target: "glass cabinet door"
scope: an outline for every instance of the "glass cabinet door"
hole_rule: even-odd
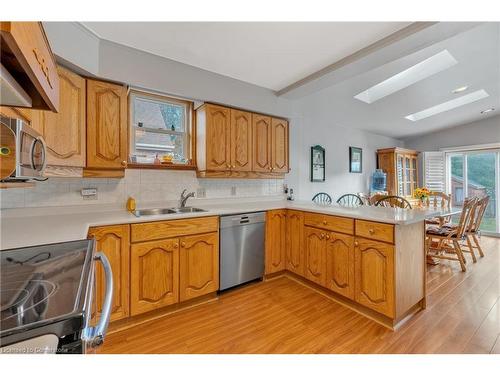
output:
[[[397,155],[397,190],[396,194],[401,196],[404,195],[404,184],[403,165],[403,159],[404,159],[402,155]]]

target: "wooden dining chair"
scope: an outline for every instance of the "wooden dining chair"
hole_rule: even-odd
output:
[[[480,245],[478,235],[480,238],[480,226],[484,215],[490,200],[490,196],[486,196],[482,198],[477,198],[474,206],[471,210],[470,219],[465,231],[464,241],[466,242],[466,246],[462,246],[462,251],[465,252],[470,253],[474,263],[477,261],[476,256],[474,250],[476,249],[478,252],[480,257],[484,257],[484,253]],[[455,228],[458,226],[456,224],[448,223],[443,225],[444,227],[449,228]]]
[[[351,207],[357,207],[363,205],[363,202],[361,198],[357,195],[348,193],[343,195],[337,199],[336,203],[342,206]]]
[[[432,258],[444,259],[456,261],[460,263],[461,269],[464,273],[466,270],[466,260],[461,246],[459,241],[463,240],[470,220],[472,211],[477,202],[476,198],[465,200],[464,202],[459,222],[456,226],[440,226],[431,226],[426,229],[426,245],[425,243],[426,254]]]
[[[363,205],[367,205],[367,206],[371,205],[370,196],[368,194],[362,193],[357,193],[357,195],[361,200],[363,203]]]
[[[318,193],[312,198],[312,200],[313,202],[319,204],[325,205],[329,205],[332,203],[332,199],[330,195],[326,193],[322,192]]]
[[[374,193],[370,198],[370,205],[372,206],[376,205],[377,202],[384,197],[388,196],[386,195],[388,194],[378,193]]]
[[[441,192],[431,191],[429,197],[425,201],[425,205],[430,208],[439,209],[437,208],[446,209],[451,209],[451,194],[446,194]],[[444,218],[433,218],[425,220],[425,224],[430,225],[443,225],[444,223],[448,223],[452,217],[448,216]]]
[[[411,205],[405,198],[398,196],[382,196],[377,202],[376,200],[375,206],[391,207],[395,208],[412,209]]]

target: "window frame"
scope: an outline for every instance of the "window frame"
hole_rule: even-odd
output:
[[[192,170],[196,170],[196,142],[195,127],[194,102],[187,100],[165,95],[134,89],[130,89],[128,96],[129,130],[129,168],[160,169],[169,169],[180,170],[185,169]],[[164,164],[142,163],[131,163],[131,157],[136,148],[135,137],[134,108],[134,102],[135,98],[141,98],[146,100],[150,100],[154,102],[163,102],[185,106],[185,131],[181,132],[164,129],[149,129],[148,132],[153,133],[162,134],[183,135],[185,151],[185,158],[189,161],[185,164]]]

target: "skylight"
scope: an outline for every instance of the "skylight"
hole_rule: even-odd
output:
[[[378,100],[394,93],[408,87],[413,84],[451,67],[458,63],[455,59],[446,49],[401,72],[354,96],[354,98],[369,104],[373,103]]]
[[[485,98],[490,95],[483,89],[482,89],[460,97],[437,105],[415,113],[405,116],[406,119],[413,121],[418,121],[455,108],[468,104],[472,103]]]

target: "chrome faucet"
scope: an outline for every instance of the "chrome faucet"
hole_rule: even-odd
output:
[[[188,198],[196,196],[194,192],[191,192],[186,195],[187,189],[184,189],[181,194],[181,196],[179,202],[179,208],[184,208],[188,199]]]

